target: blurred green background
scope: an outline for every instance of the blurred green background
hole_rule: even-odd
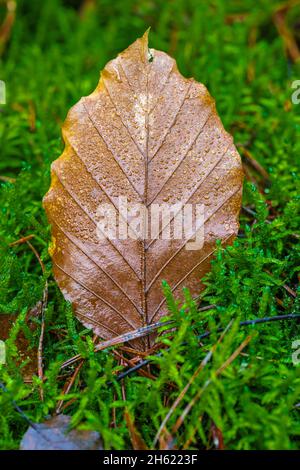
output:
[[[292,171],[296,171],[299,147],[296,142],[299,129],[299,114],[297,106],[291,106],[291,83],[300,76],[297,50],[300,40],[300,9],[298,1],[280,2],[265,0],[226,1],[222,0],[176,0],[170,1],[148,0],[93,0],[50,0],[42,2],[35,0],[1,1],[1,16],[4,20],[7,5],[17,4],[15,20],[11,20],[12,25],[0,34],[1,59],[0,64],[0,78],[7,83],[7,105],[1,109],[0,132],[1,151],[0,174],[13,177],[25,164],[37,167],[58,156],[60,150],[59,143],[60,127],[69,108],[83,95],[89,94],[96,86],[100,71],[108,61],[125,48],[151,26],[150,46],[170,53],[177,61],[180,71],[186,76],[192,76],[205,84],[216,100],[218,109],[225,126],[233,135],[242,153],[245,146],[264,167],[291,184]],[[289,163],[290,176],[284,172],[284,161]],[[283,21],[288,33],[280,26]],[[291,40],[295,42],[287,48]],[[280,183],[278,190],[284,189]]]

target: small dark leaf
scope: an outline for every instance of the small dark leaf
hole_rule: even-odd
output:
[[[34,428],[30,427],[25,434],[20,445],[20,450],[102,450],[102,445],[100,437],[97,432],[73,429],[69,431],[70,417],[65,415],[59,415],[49,420],[44,423],[36,424]]]

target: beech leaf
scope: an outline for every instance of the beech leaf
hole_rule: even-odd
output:
[[[52,230],[52,244],[50,250],[55,278],[66,299],[72,302],[76,316],[84,325],[106,340],[154,323],[168,312],[161,286],[163,280],[167,281],[174,295],[178,295],[185,285],[194,296],[202,289],[201,280],[209,270],[218,238],[225,245],[232,242],[238,231],[238,219],[241,203],[243,172],[240,157],[229,134],[225,131],[216,111],[215,104],[205,86],[180,74],[174,60],[164,52],[148,48],[148,32],[106,65],[102,72],[98,86],[92,94],[83,98],[71,109],[63,126],[64,152],[52,165],[51,186],[43,201]],[[193,225],[194,230],[183,230],[183,236],[176,238],[174,223],[179,212],[173,211],[170,218],[163,218],[158,233],[143,231],[150,222],[150,209],[159,204],[174,208],[192,206],[192,215],[198,207],[202,207],[202,223]],[[124,225],[131,237],[103,236],[103,213],[98,210],[105,205],[116,210],[118,235]],[[134,347],[145,351],[154,343],[155,335],[133,340]],[[143,216],[145,224],[134,225],[134,204],[141,204],[146,210]],[[120,197],[130,206],[127,220],[120,204]],[[191,243],[201,233],[202,245],[195,249]]]

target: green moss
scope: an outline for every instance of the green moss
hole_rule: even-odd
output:
[[[299,313],[299,297],[294,298],[286,289],[286,284],[298,294],[300,205],[299,200],[300,107],[291,103],[291,83],[300,77],[300,67],[286,57],[283,41],[274,25],[273,14],[280,2],[264,0],[224,1],[177,0],[173,2],[140,0],[98,0],[79,14],[81,2],[56,0],[45,2],[20,0],[11,37],[0,60],[0,78],[6,82],[7,102],[0,110],[0,176],[16,178],[14,183],[0,183],[0,313],[18,315],[10,334],[7,364],[0,366],[0,378],[8,391],[0,391],[0,449],[17,449],[27,424],[14,407],[13,399],[32,421],[41,421],[54,412],[73,367],[59,371],[60,363],[78,353],[85,357],[85,362],[69,394],[64,400],[67,405],[64,412],[72,415],[72,424],[101,432],[106,448],[124,449],[131,446],[129,433],[124,420],[124,407],[128,408],[143,439],[151,447],[157,430],[172,404],[220,334],[215,331],[234,320],[232,327],[217,347],[212,359],[194,381],[166,425],[169,433],[185,408],[210,379],[210,383],[173,436],[179,448],[189,441],[189,448],[213,447],[211,435],[212,422],[222,431],[225,447],[231,449],[300,449],[299,395],[300,391],[300,367],[292,364],[292,342],[300,337],[299,321],[291,320],[240,328],[239,321],[280,314]],[[125,379],[126,401],[122,399],[121,385],[114,378],[120,367],[111,352],[93,353],[91,334],[76,321],[53,280],[48,250],[50,232],[41,204],[42,197],[48,189],[50,164],[61,152],[60,126],[70,106],[95,89],[101,67],[144,32],[150,24],[152,29],[150,40],[153,47],[167,51],[176,58],[181,72],[204,83],[216,100],[219,113],[227,130],[232,133],[253,181],[245,184],[244,205],[256,213],[255,217],[242,211],[240,237],[226,250],[219,248],[211,273],[207,276],[203,302],[218,305],[212,310],[200,313],[187,292],[183,292],[179,303],[173,300],[167,286],[163,287],[169,302],[170,314],[178,326],[174,339],[164,336],[165,349],[153,361],[152,371],[157,377],[155,381],[135,374]],[[38,377],[34,377],[33,384],[24,384],[20,366],[16,361],[15,339],[22,330],[31,349],[37,348],[40,332],[40,318],[34,318],[35,328],[29,329],[24,319],[26,312],[42,299],[46,278],[49,286],[49,297],[46,311],[44,402],[40,401]],[[249,345],[220,376],[216,372],[248,335],[253,335]],[[27,244],[9,246],[13,241],[32,234],[31,241],[43,260],[46,270],[44,275],[35,256]],[[296,6],[289,11],[287,20],[298,41],[296,23],[300,8]],[[252,156],[268,173],[267,179],[248,165]],[[214,333],[199,345],[196,336],[209,328]],[[113,409],[116,417],[112,427]]]

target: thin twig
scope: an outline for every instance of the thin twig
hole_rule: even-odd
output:
[[[37,358],[38,376],[41,382],[40,391],[40,397],[43,402],[44,396],[43,389],[42,385],[44,381],[43,364],[43,346],[45,330],[45,311],[47,306],[48,296],[48,283],[46,279],[45,283],[45,287],[43,293],[43,298],[41,304],[41,330],[40,334],[38,347]],[[45,274],[45,267],[43,262],[39,254],[35,248],[27,238],[26,242],[36,257],[41,267],[43,275]]]
[[[16,181],[16,179],[11,177],[0,175],[0,181],[12,183],[15,183]]]
[[[246,161],[252,168],[256,171],[267,181],[271,180],[267,172],[264,168],[253,156],[248,149],[243,146],[239,146],[242,151]]]
[[[126,390],[125,383],[123,380],[121,383],[121,387],[122,399],[125,403],[127,399],[126,398]],[[124,363],[123,359],[120,359],[120,365],[123,366],[124,366],[125,362]]]
[[[294,6],[299,4],[298,0],[292,0],[278,7],[273,16],[274,22],[279,34],[284,42],[285,48],[288,55],[293,62],[296,62],[300,60],[300,51],[296,40],[294,36],[288,26],[286,19],[288,11]]]
[[[245,212],[249,215],[250,215],[255,218],[257,217],[257,213],[251,209],[245,206],[242,206],[242,208],[244,211]],[[268,224],[269,224],[273,223],[267,219],[264,221]]]
[[[133,449],[136,450],[148,450],[148,448],[146,444],[138,431],[135,426],[135,425],[127,408],[125,408],[124,412],[124,416],[127,427],[129,431],[131,441]]]
[[[298,297],[297,296],[297,293],[290,287],[286,284],[285,283],[282,287],[294,298]],[[265,270],[265,272],[271,276],[272,276],[272,274],[269,270]]]
[[[47,306],[48,294],[48,283],[46,279],[45,287],[43,293],[43,299],[41,305],[41,330],[39,340],[37,356],[38,372],[38,376],[41,382],[40,391],[40,395],[42,402],[44,398],[44,395],[42,385],[44,380],[43,367],[43,346],[45,330],[45,311]]]
[[[284,284],[283,287],[293,298],[296,298],[297,297],[297,293],[286,284]]]
[[[23,237],[9,244],[10,247],[12,247],[16,245],[25,243],[29,240],[33,238],[34,238],[34,234],[30,234],[30,235]]]
[[[151,332],[163,326],[174,323],[171,321],[167,321],[165,322],[158,322],[138,329],[118,336],[109,340],[101,342],[95,347],[94,351],[97,352],[101,351],[110,347],[118,345],[147,335]],[[62,364],[61,369],[69,366],[78,361],[82,356],[79,354],[66,361]]]
[[[62,393],[64,394],[62,395],[66,395],[68,394],[76,379],[84,363],[84,360],[82,360],[78,365],[69,381],[65,385]],[[64,401],[62,398],[58,403],[56,410],[56,414],[60,414]]]
[[[130,367],[134,367],[135,365],[134,361],[127,358],[122,355],[119,351],[115,350],[113,352],[114,355],[123,361],[123,364],[127,363]],[[141,375],[152,380],[156,379],[155,378],[152,374],[145,370],[141,369],[140,368],[139,372]]]
[[[245,326],[254,325],[262,323],[277,321],[292,319],[300,318],[300,314],[289,314],[285,315],[281,315],[270,317],[259,318],[257,319],[240,322],[239,326]],[[132,374],[137,371],[141,368],[149,364],[153,360],[149,359],[145,359],[138,364],[131,368],[119,374],[116,380],[120,380]],[[210,336],[214,332],[208,331],[196,337],[200,341]],[[224,331],[224,328],[220,328],[216,330],[216,334]],[[156,353],[155,357],[161,357],[162,353],[161,352],[157,354]]]
[[[110,347],[119,345],[147,335],[153,331],[163,326],[174,323],[173,319],[168,321],[154,323],[137,329],[128,333],[123,334],[109,340],[101,342],[95,347],[94,351],[97,352],[101,351]],[[61,369],[65,368],[75,363],[83,357],[79,353],[63,363]],[[213,309],[217,306],[215,305],[209,305],[204,307],[199,308],[198,311],[201,312]]]
[[[75,370],[69,381],[65,383],[62,394],[67,395],[72,387],[80,371],[84,364],[85,360],[83,359],[82,359]],[[56,414],[58,414],[61,412],[64,402],[63,398],[58,402],[56,410]],[[95,344],[99,336],[95,335],[93,337],[93,343]]]
[[[39,254],[35,248],[28,239],[25,241],[32,251],[36,257],[41,267],[43,274],[45,273],[45,267],[41,259]]]

